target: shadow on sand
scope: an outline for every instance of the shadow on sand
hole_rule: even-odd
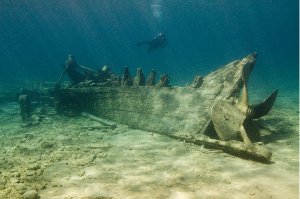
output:
[[[269,118],[264,120],[260,120],[259,123],[263,128],[269,132],[271,132],[266,135],[262,135],[262,140],[265,144],[272,143],[279,140],[294,139],[298,139],[298,133],[299,129],[297,124],[296,123],[281,117],[275,117],[273,118]]]

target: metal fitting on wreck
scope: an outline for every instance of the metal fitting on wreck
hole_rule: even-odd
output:
[[[136,86],[144,86],[145,84],[145,77],[143,73],[141,68],[137,68],[137,74],[135,78],[134,77],[133,85]]]
[[[156,82],[155,83],[156,73],[154,69],[152,69],[147,78],[146,83],[147,86],[155,86]]]

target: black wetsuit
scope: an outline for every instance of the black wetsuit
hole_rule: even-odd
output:
[[[167,39],[165,35],[166,34],[160,33],[158,35],[154,37],[151,41],[146,41],[138,42],[136,45],[139,47],[145,44],[149,45],[148,46],[148,53],[149,53],[158,48],[162,48],[166,46],[167,46]]]

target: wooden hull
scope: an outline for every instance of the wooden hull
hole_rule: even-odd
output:
[[[255,57],[250,55],[241,60],[232,62],[224,66],[204,77],[203,82],[200,88],[184,87],[166,87],[144,86],[116,87],[100,87],[78,88],[72,88],[62,89],[60,96],[62,103],[73,103],[72,107],[78,110],[88,112],[99,117],[126,124],[131,127],[163,134],[180,139],[189,138],[187,141],[195,143],[193,140],[196,136],[198,140],[202,138],[208,139],[203,135],[207,133],[211,123],[210,113],[212,105],[218,101],[227,99],[231,97],[237,97],[242,86],[242,74],[243,70],[249,71],[249,75],[255,63]]]
[[[200,132],[210,119],[210,110],[212,105],[215,101],[228,98],[237,95],[241,87],[241,72],[248,62],[235,61],[204,77],[204,82],[200,88],[182,87],[160,87],[150,86],[110,87],[71,88],[62,90],[66,98],[74,98],[81,110],[86,111],[98,116],[120,122],[128,125],[134,128],[162,133],[172,133],[177,132],[196,133]]]

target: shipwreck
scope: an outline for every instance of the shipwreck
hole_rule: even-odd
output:
[[[261,103],[257,105],[249,105],[248,98],[247,81],[254,67],[256,59],[256,52],[242,59],[234,61],[203,77],[197,75],[192,84],[184,87],[169,86],[169,80],[167,75],[161,75],[158,83],[155,82],[155,70],[151,72],[146,80],[141,69],[137,69],[137,75],[132,79],[127,68],[125,68],[124,73],[121,77],[111,74],[109,78],[97,83],[90,81],[84,81],[68,87],[57,86],[56,91],[56,107],[59,112],[69,111],[80,112],[87,112],[104,119],[121,123],[126,124],[130,127],[166,135],[172,138],[214,149],[220,150],[233,155],[262,162],[270,162],[272,154],[264,145],[260,140],[260,128],[256,125],[255,120],[267,114],[271,109],[275,101],[277,94],[277,89],[267,98]],[[76,64],[72,57],[68,57],[67,65]]]

